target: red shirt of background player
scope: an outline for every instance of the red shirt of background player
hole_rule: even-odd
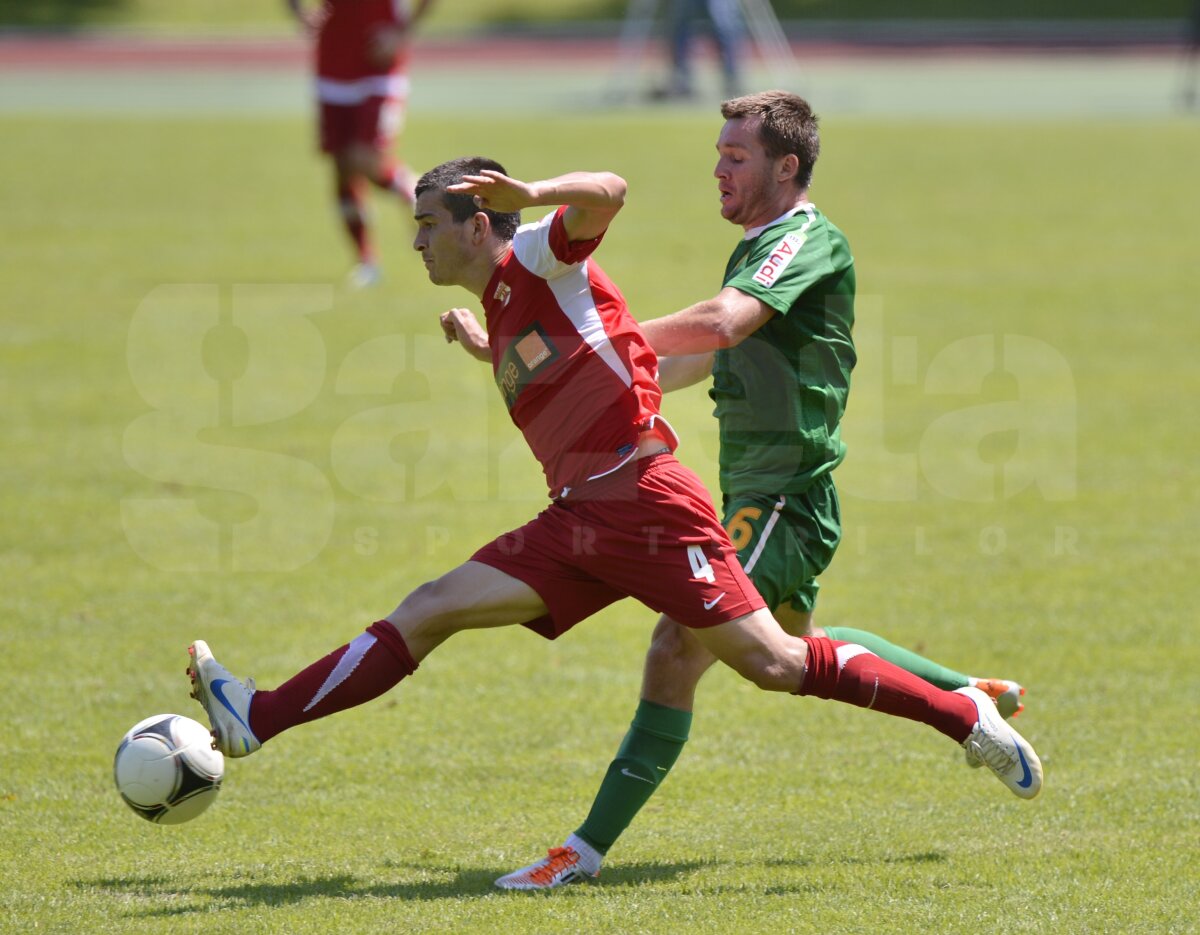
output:
[[[409,43],[406,39],[391,57],[380,58],[374,53],[373,36],[380,27],[391,26],[406,27],[409,22],[409,4],[403,0],[326,0],[316,46],[316,71],[318,78],[340,81],[353,81],[368,77],[401,74],[407,70],[410,53]]]

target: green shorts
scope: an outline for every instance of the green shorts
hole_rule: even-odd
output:
[[[807,613],[814,609],[819,585],[816,579],[830,563],[841,539],[840,505],[832,478],[828,475],[818,479],[801,494],[725,496],[723,502],[723,523],[738,553],[738,558],[770,609],[774,610],[786,604],[798,612]]]

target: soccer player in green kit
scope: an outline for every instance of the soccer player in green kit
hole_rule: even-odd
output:
[[[720,432],[720,481],[725,525],[744,568],[781,625],[791,633],[850,641],[948,691],[973,685],[990,695],[1006,718],[1020,710],[1021,685],[1002,679],[972,679],[860,630],[812,627],[818,575],[827,567],[841,538],[840,509],[831,473],[846,455],[838,426],[846,405],[855,353],[851,335],[855,289],[854,261],[844,236],[807,198],[819,146],[817,118],[805,100],[785,91],[769,91],[724,102],[716,168],[722,216],[746,231],[729,259],[718,296],[641,326],[660,360],[660,384],[665,391],[691,385],[710,376]],[[656,627],[646,659],[641,704],[583,825],[543,859],[495,881],[503,889],[548,889],[597,875],[604,855],[663,781],[688,737],[697,683],[716,660],[686,629],[664,616]]]

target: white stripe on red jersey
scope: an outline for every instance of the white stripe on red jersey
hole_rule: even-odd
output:
[[[539,222],[519,227],[510,252],[498,266],[483,296],[495,378],[514,421],[542,466],[553,497],[607,472],[632,456],[642,431],[655,430],[672,450],[678,442],[659,414],[661,391],[656,383],[657,360],[618,289],[589,256],[601,240],[568,242],[560,208]]]

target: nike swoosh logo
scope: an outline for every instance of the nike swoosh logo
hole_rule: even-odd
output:
[[[723,592],[711,601],[703,602],[704,611],[710,610],[725,596],[726,592]]]
[[[210,690],[213,695],[236,720],[252,735],[253,732],[245,721],[232,706],[225,696],[223,690],[223,686],[230,680],[224,679],[215,679],[210,686]]]
[[[627,768],[622,768],[621,774],[634,779],[654,785],[654,780],[643,777],[631,771]]]
[[[1016,783],[1020,788],[1029,788],[1032,782],[1032,773],[1030,768],[1019,745],[1017,747],[1018,757],[1023,770],[1023,778]]]

